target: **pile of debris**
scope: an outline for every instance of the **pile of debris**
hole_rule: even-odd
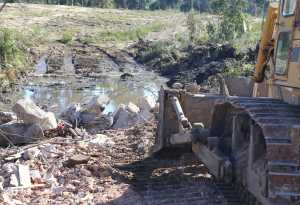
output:
[[[153,142],[155,130],[154,118],[152,113],[156,106],[156,102],[146,97],[140,100],[139,106],[132,103],[120,106],[114,114],[102,114],[109,99],[95,97],[90,102],[82,105],[78,104],[70,106],[62,115],[63,119],[57,120],[53,113],[44,111],[30,100],[25,99],[19,100],[13,108],[13,113],[4,112],[0,114],[0,129],[1,143],[10,146],[0,149],[0,203],[11,204],[75,204],[82,203],[86,204],[105,203],[111,200],[111,197],[117,198],[122,195],[121,204],[135,204],[140,200],[138,196],[129,185],[117,180],[122,175],[114,168],[114,164],[128,156],[133,161],[145,156]],[[129,151],[139,153],[134,155],[128,155]],[[15,146],[21,144],[24,146]]]
[[[0,112],[0,145],[15,145],[26,144],[38,141],[46,137],[67,135],[67,133],[74,137],[78,137],[82,135],[82,130],[88,133],[84,134],[96,134],[103,130],[112,129],[128,128],[135,125],[149,121],[154,117],[153,112],[158,106],[153,98],[149,97],[142,97],[139,101],[139,107],[131,102],[126,105],[121,104],[115,112],[103,113],[110,100],[110,99],[104,96],[98,96],[93,98],[88,102],[84,104],[74,104],[68,107],[59,117],[61,119],[57,119],[54,113],[45,111],[39,107],[30,99],[20,99],[12,108],[13,112]],[[52,136],[48,136],[51,132]]]

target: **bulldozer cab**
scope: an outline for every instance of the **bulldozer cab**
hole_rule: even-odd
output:
[[[300,94],[299,90],[300,86],[300,63],[299,59],[300,51],[300,1],[296,0],[282,0],[279,2],[271,2],[269,5],[262,32],[259,52],[256,65],[255,74],[253,78],[257,83],[254,90],[253,96],[255,97],[266,96],[280,99],[291,104],[296,104],[297,106],[300,102],[299,96]],[[265,88],[265,92],[258,89]],[[259,85],[260,83],[266,86]]]

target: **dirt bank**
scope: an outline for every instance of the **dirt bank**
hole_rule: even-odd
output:
[[[242,75],[249,76],[252,71],[243,69],[245,64],[252,66],[254,69],[255,58],[257,50],[248,49],[248,51],[244,53],[237,53],[236,49],[229,44],[220,45],[216,44],[204,44],[180,49],[173,47],[172,43],[166,43],[162,42],[158,46],[159,42],[141,41],[132,47],[134,51],[135,59],[139,62],[145,64],[147,68],[156,72],[165,77],[169,78],[168,85],[170,86],[176,82],[179,82],[183,84],[188,84],[195,81],[197,84],[201,84],[211,76],[220,73],[228,72],[228,70],[233,68],[237,75]]]

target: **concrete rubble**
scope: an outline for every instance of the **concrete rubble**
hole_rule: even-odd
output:
[[[123,159],[127,152],[132,149],[139,153],[138,156],[145,156],[147,147],[152,145],[144,140],[152,141],[154,137],[153,133],[145,130],[143,126],[117,130],[107,130],[95,135],[83,135],[75,138],[68,135],[55,137],[49,139],[45,139],[35,144],[26,145],[21,147],[0,148],[0,179],[2,179],[2,192],[0,192],[0,203],[16,204],[85,204],[108,203],[113,200],[117,204],[135,204],[142,199],[134,190],[130,184],[127,184],[119,180],[120,171],[114,167],[118,160]],[[152,129],[155,125],[153,122],[147,125]]]
[[[49,129],[55,129],[57,126],[57,122],[54,113],[44,111],[35,104],[32,100],[28,99],[21,99],[14,105],[12,109],[16,114],[18,118],[18,119],[22,120],[25,124],[37,124],[41,126],[41,128],[46,130]]]
[[[116,204],[135,204],[142,198],[132,189],[131,185],[122,182],[118,182],[115,176],[119,174],[114,165],[119,159],[123,159],[129,149],[136,151],[140,157],[145,156],[153,142],[148,137],[153,138],[155,132],[144,130],[144,122],[153,129],[154,125],[153,109],[157,106],[155,101],[148,98],[141,99],[138,106],[133,103],[120,106],[115,113],[102,114],[109,100],[105,97],[95,97],[85,104],[72,104],[62,115],[64,120],[57,120],[53,113],[44,111],[31,101],[26,99],[19,100],[14,106],[12,113],[0,113],[0,144],[12,146],[0,148],[0,199],[0,204],[46,204],[50,203],[67,204],[81,203],[86,204],[107,203],[114,198]],[[6,135],[1,139],[1,133]],[[131,144],[129,148],[127,143]]]

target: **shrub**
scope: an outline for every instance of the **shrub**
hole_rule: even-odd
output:
[[[58,41],[64,44],[66,44],[72,41],[73,39],[73,34],[70,32],[66,31],[65,33],[64,31],[62,38]]]
[[[16,31],[5,28],[1,28],[3,29],[0,29],[0,67],[1,69],[6,68],[19,68],[23,67],[26,62],[24,51],[22,47],[22,42],[19,41],[18,36]]]

